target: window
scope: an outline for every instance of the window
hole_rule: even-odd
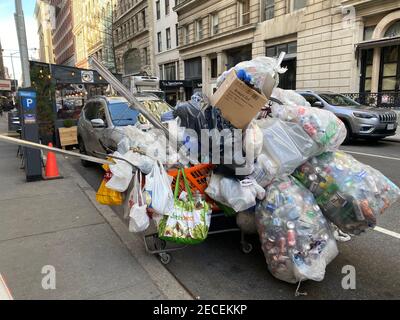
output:
[[[241,0],[239,4],[239,17],[240,25],[245,25],[250,23],[250,1],[248,0]]]
[[[139,112],[133,109],[129,108],[129,105],[126,103],[113,103],[109,105],[109,110],[111,118],[112,121],[115,126],[127,126],[132,125],[132,126],[136,124],[138,120]]]
[[[276,46],[268,47],[266,49],[266,56],[269,57],[275,57],[279,56],[281,52],[284,52],[288,54],[297,54],[297,43],[296,41],[288,43],[277,45]]]
[[[363,50],[362,53],[361,65],[362,71],[362,76],[361,83],[360,92],[371,92],[372,75],[373,59],[373,49],[369,49],[367,50]]]
[[[400,50],[400,46],[392,46],[388,47],[383,47],[383,56],[380,84],[380,91],[397,91],[398,65],[400,64],[399,60]]]
[[[158,47],[158,52],[162,52],[162,37],[161,32],[159,32],[157,33]]]
[[[263,7],[264,5],[263,12],[263,20],[269,20],[274,18],[275,5],[275,1],[273,0],[263,0]]]
[[[214,13],[216,14],[211,15],[211,29],[212,35],[214,35],[218,34],[219,30],[219,18],[218,13]]]
[[[159,65],[159,74],[160,80],[164,80],[163,75],[163,65]]]
[[[183,29],[183,33],[184,41],[185,44],[189,44],[189,39],[190,41],[189,34],[189,26],[185,26]]]
[[[146,12],[144,9],[141,13],[143,28],[144,30],[146,27]]]
[[[167,50],[171,49],[171,32],[170,28],[167,28],[166,31],[166,48]]]
[[[202,61],[201,56],[197,58],[190,59],[184,61],[185,71],[185,79],[188,80],[192,80],[201,79],[202,77]]]
[[[311,106],[314,106],[315,103],[319,101],[319,99],[312,95],[304,94],[302,95],[307,101],[308,102],[309,102]]]
[[[176,24],[175,27],[176,44],[176,47],[180,46],[179,45],[179,35],[178,28],[178,24]]]
[[[203,23],[202,19],[196,21],[196,40],[201,40],[203,37]]]
[[[307,6],[307,0],[291,0],[291,12],[304,8]]]
[[[176,63],[174,62],[172,63],[164,64],[164,80],[176,80]]]
[[[287,54],[283,63],[282,62],[282,67],[287,67],[288,71],[281,76],[280,80],[280,84],[281,88],[294,90],[296,89],[297,69],[297,41],[281,44],[275,46],[267,47],[266,50],[266,56],[271,57],[275,57],[279,56],[281,52],[286,52]]]
[[[144,62],[145,65],[149,65],[148,52],[148,48],[144,48],[143,50]]]
[[[139,20],[138,16],[136,16],[134,17],[135,21],[135,24],[136,32],[140,31],[139,30]]]
[[[158,21],[161,17],[160,8],[160,1],[156,1],[156,17]]]
[[[385,33],[385,37],[393,37],[400,36],[400,21],[398,21],[391,25]]]
[[[371,40],[375,29],[375,26],[369,26],[364,28],[364,35],[363,37],[364,41]]]
[[[211,59],[211,78],[215,79],[216,78],[218,77],[218,60],[216,57]]]
[[[169,0],[165,0],[165,15],[169,15],[170,11],[170,5]]]

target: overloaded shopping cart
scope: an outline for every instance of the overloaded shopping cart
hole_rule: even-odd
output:
[[[159,119],[143,108],[133,95],[93,58],[94,68],[157,128],[162,130],[162,134],[131,127],[126,129],[127,140],[122,143],[121,152],[110,156],[117,162],[111,166],[111,180],[103,185],[117,192],[114,182],[125,180],[124,192],[133,178],[136,184],[130,218],[130,229],[139,232],[147,230],[149,217],[156,222],[157,232],[147,233],[144,237],[145,249],[151,254],[158,255],[164,264],[169,264],[172,252],[203,242],[209,235],[230,232],[240,232],[243,253],[252,252],[252,245],[245,240],[245,234],[250,229],[246,223],[252,224],[254,232],[258,233],[269,270],[276,278],[291,283],[300,283],[305,280],[323,281],[326,267],[338,254],[336,240],[342,235],[356,236],[376,226],[378,218],[400,198],[400,189],[381,173],[338,150],[346,137],[346,127],[333,113],[312,107],[295,91],[278,89],[279,75],[286,71],[280,67],[283,56],[278,59],[263,57],[241,63],[224,73],[218,80],[218,91],[210,98],[200,94],[189,103],[180,105],[172,112],[171,123],[178,120],[183,128],[184,148],[174,154],[175,163],[183,163],[181,156],[188,158],[187,150],[203,147],[203,141],[187,138],[189,129],[201,137],[201,130],[209,129],[211,141],[222,131],[235,132],[239,130],[243,135],[226,137],[218,150],[218,162],[228,147],[240,142],[241,148],[233,150],[231,163],[221,161],[212,166],[209,153],[206,158],[189,159],[191,164],[174,168],[162,165],[168,160],[152,159],[145,149],[158,144],[163,135],[178,141],[178,133],[171,134],[170,127],[162,125]],[[213,231],[212,221],[225,216],[234,225]],[[146,173],[146,183],[141,182],[141,174],[133,175],[132,171]],[[244,224],[236,223],[242,215],[249,217]],[[125,170],[123,162],[131,164]],[[237,160],[241,157],[245,159],[244,164]],[[160,183],[154,183],[156,174]],[[178,245],[170,246],[170,242]]]

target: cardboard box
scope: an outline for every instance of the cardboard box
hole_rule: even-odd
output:
[[[267,98],[263,95],[251,88],[237,77],[235,70],[232,70],[227,76],[225,80],[215,93],[211,98],[210,101],[212,105],[219,108],[224,118],[232,123],[237,129],[245,129],[248,125],[268,102]]]

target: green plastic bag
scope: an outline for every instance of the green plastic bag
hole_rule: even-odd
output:
[[[198,244],[204,242],[207,238],[211,220],[211,209],[208,203],[204,200],[198,201],[194,200],[183,168],[178,174],[174,195],[174,206],[173,211],[165,215],[160,222],[158,228],[159,238],[163,240],[180,244],[191,245]],[[186,201],[179,200],[179,184],[181,173],[183,177],[186,191],[188,195]]]

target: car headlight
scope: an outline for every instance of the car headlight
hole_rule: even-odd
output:
[[[364,113],[362,113],[354,112],[353,115],[358,118],[366,119],[370,119],[377,118],[377,116],[372,114]]]

